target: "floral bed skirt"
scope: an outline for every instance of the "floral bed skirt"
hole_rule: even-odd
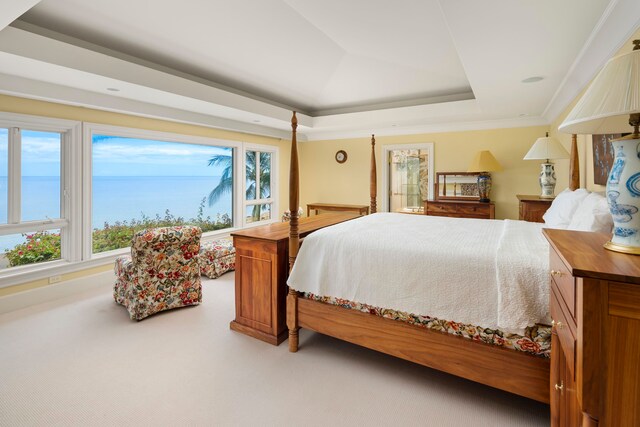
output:
[[[499,330],[486,328],[420,315],[390,309],[382,308],[333,297],[321,296],[310,293],[301,293],[302,297],[316,301],[355,310],[406,323],[462,337],[469,339],[516,350],[542,357],[549,358],[551,346],[551,327],[546,325],[537,325],[528,327],[523,335],[505,333]]]

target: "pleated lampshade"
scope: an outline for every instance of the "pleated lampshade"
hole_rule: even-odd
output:
[[[578,134],[605,134],[629,132],[630,128],[628,121],[630,114],[640,113],[640,50],[635,50],[611,59],[596,77],[585,93],[567,117],[559,127],[562,132]]]
[[[565,148],[555,139],[549,136],[538,138],[525,156],[523,160],[533,160],[556,159],[564,159],[569,158],[569,154]]]

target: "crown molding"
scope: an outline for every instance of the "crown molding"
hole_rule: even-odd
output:
[[[4,74],[0,74],[0,93],[13,96],[75,106],[87,107],[93,109],[194,125],[280,139],[290,139],[291,135],[288,131],[217,117],[210,115],[163,106],[95,92]],[[304,142],[305,138],[303,134],[301,138]]]
[[[308,142],[313,142],[331,140],[362,138],[373,133],[376,137],[381,136],[417,135],[424,134],[452,132],[459,132],[480,130],[499,129],[518,128],[540,126],[548,126],[549,122],[544,117],[525,117],[521,118],[515,118],[457,122],[447,122],[424,125],[395,127],[375,128],[371,128],[366,131],[356,131],[352,130],[340,131],[316,131],[306,134]]]

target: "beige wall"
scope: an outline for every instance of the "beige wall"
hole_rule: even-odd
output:
[[[279,181],[279,207],[278,218],[288,206],[288,167],[290,156],[290,141],[198,126],[97,110],[3,95],[0,95],[0,111],[103,124],[189,135],[278,146],[280,150],[280,169],[278,177]],[[49,285],[47,279],[36,281],[0,289],[0,296],[7,295]],[[111,269],[112,265],[84,270],[76,273],[63,275],[63,281]]]
[[[493,183],[491,198],[496,204],[496,218],[518,218],[518,204],[516,194],[539,194],[538,176],[540,168],[538,161],[524,161],[523,157],[537,138],[543,136],[549,130],[547,126],[534,127],[394,136],[376,137],[376,151],[378,174],[378,206],[381,206],[382,188],[382,145],[428,142],[434,142],[434,165],[437,172],[466,171],[475,153],[480,150],[489,149],[505,170],[492,173]],[[305,142],[300,144],[301,206],[314,202],[369,204],[370,135],[355,139]],[[559,190],[568,185],[568,160],[559,160],[556,166]],[[338,150],[345,150],[348,154],[348,161],[339,165],[333,157]]]
[[[540,194],[540,189],[537,180],[540,162],[521,160],[535,140],[547,131],[570,151],[571,135],[561,133],[556,130],[582,95],[584,90],[574,100],[549,126],[522,128],[396,136],[390,137],[377,137],[378,197],[378,206],[381,207],[382,183],[382,172],[381,145],[427,142],[434,142],[435,168],[437,172],[466,170],[475,151],[489,149],[505,169],[501,172],[492,173],[494,183],[491,198],[496,204],[496,218],[518,218],[517,194]],[[369,204],[369,182],[370,136],[363,129],[363,138],[353,139],[307,142],[300,144],[301,178],[301,205],[312,202],[324,202]],[[603,186],[593,184],[593,155],[591,135],[577,135],[581,174],[581,186],[593,191],[605,191]],[[556,194],[568,186],[569,160],[556,160],[555,165],[557,180]],[[629,52],[633,46],[632,41],[640,38],[639,29],[615,55]],[[334,159],[335,152],[342,149],[348,152],[348,162],[339,165]]]

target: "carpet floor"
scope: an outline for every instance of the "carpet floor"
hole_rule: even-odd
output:
[[[110,289],[99,289],[0,315],[0,426],[182,426],[322,426],[399,425],[422,426],[495,426],[524,427],[550,425],[548,406],[308,331],[301,331],[299,353],[289,354],[286,343],[276,347],[229,330],[229,322],[234,316],[233,273],[219,279],[203,281],[203,305],[159,313],[140,322],[130,321],[126,309],[114,303]]]

